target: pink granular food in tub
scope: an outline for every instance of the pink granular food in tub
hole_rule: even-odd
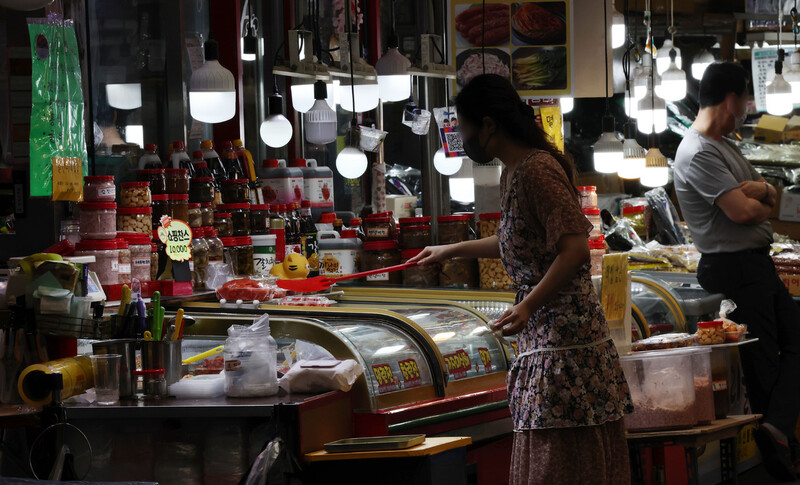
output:
[[[114,202],[83,202],[78,205],[80,212],[79,220],[80,222],[80,235],[82,239],[114,239],[116,236],[116,217],[117,207]]]

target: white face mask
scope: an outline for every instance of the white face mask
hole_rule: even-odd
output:
[[[746,120],[747,116],[747,114],[746,109],[741,115],[735,118],[734,123],[734,130],[736,131],[740,129],[744,124]]]

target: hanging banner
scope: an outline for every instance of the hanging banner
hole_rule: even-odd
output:
[[[523,101],[533,108],[536,115],[536,123],[548,136],[551,142],[555,146],[563,153],[564,149],[563,120],[559,98],[550,98],[522,97]]]
[[[485,73],[497,74],[509,79],[522,96],[563,96],[572,94],[571,72],[570,17],[570,0],[519,2],[487,0],[485,5],[464,0],[450,0],[451,63],[455,62],[457,71],[456,90],[460,89],[476,76]]]
[[[53,15],[47,18],[28,18],[32,61],[32,105],[29,140],[30,146],[30,196],[52,196],[53,200],[82,201],[82,177],[87,174],[87,158],[84,131],[83,97],[77,41],[72,22]]]

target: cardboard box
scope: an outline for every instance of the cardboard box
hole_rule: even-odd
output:
[[[779,276],[784,283],[787,288],[792,296],[800,296],[800,275],[779,274]]]
[[[783,136],[783,143],[789,143],[793,141],[800,141],[800,116],[792,116],[789,120],[787,124],[784,129]]]
[[[386,203],[387,211],[392,211],[395,218],[408,217],[413,217],[418,201],[416,196],[390,195],[386,195]]]
[[[759,121],[754,131],[754,140],[763,143],[778,144],[783,142],[784,136],[784,131],[789,121],[788,118],[781,117],[764,114]]]

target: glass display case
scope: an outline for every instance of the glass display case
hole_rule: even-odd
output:
[[[725,298],[722,294],[710,294],[700,286],[695,273],[677,273],[644,271],[636,272],[635,276],[657,284],[670,291],[672,296],[676,299],[686,320],[687,329],[691,334],[697,330],[696,325],[698,321],[708,321],[717,317],[721,301]]]

